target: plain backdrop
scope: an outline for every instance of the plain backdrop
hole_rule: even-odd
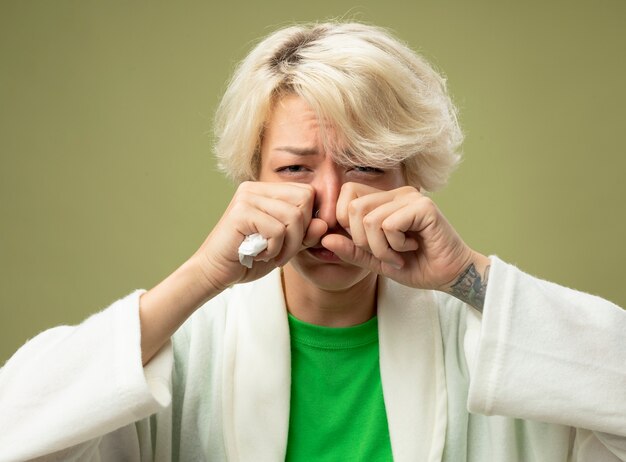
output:
[[[227,204],[234,187],[218,174],[211,152],[212,115],[234,66],[258,38],[287,23],[344,17],[388,27],[434,63],[446,75],[466,133],[463,162],[447,188],[433,197],[468,244],[486,254],[496,254],[530,273],[626,305],[623,286],[626,251],[624,112],[626,105],[626,4],[623,0],[545,1],[314,1],[217,2],[203,1],[3,1],[0,11],[0,365],[28,338],[53,325],[76,323],[138,287],[149,289],[189,257],[200,245]]]

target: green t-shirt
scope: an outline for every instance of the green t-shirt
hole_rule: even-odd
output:
[[[289,433],[286,460],[311,462],[338,461],[391,461],[392,457],[388,425],[383,397],[379,363],[378,325],[376,317],[360,325],[344,328],[330,328],[305,323],[289,315],[292,363],[292,376]]]

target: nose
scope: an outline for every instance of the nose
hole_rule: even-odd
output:
[[[318,171],[314,180],[311,184],[315,190],[315,200],[314,213],[316,217],[321,219],[327,223],[329,230],[335,229],[338,225],[336,217],[336,210],[337,202],[343,181],[337,166],[333,165],[328,168],[322,169]]]

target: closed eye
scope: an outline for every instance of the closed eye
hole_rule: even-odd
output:
[[[361,173],[372,174],[381,174],[385,172],[382,169],[374,167],[366,166],[354,166],[353,169]]]
[[[275,170],[278,173],[282,172],[287,173],[300,173],[306,171],[305,167],[301,165],[289,165],[281,167],[280,167]]]

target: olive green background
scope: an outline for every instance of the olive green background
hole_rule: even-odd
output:
[[[235,63],[246,54],[254,40],[289,22],[345,17],[389,27],[446,73],[467,136],[464,162],[445,191],[434,195],[442,210],[469,244],[482,253],[498,255],[533,274],[610,299],[623,307],[626,303],[623,285],[626,250],[624,112],[626,105],[626,4],[623,0],[503,2],[491,1],[313,1],[218,2],[160,1],[23,1],[0,1],[0,365],[22,342],[52,325],[75,323],[136,288],[150,288],[190,256],[205,238],[226,205],[234,188],[216,172],[211,153],[211,122],[213,112]]]

